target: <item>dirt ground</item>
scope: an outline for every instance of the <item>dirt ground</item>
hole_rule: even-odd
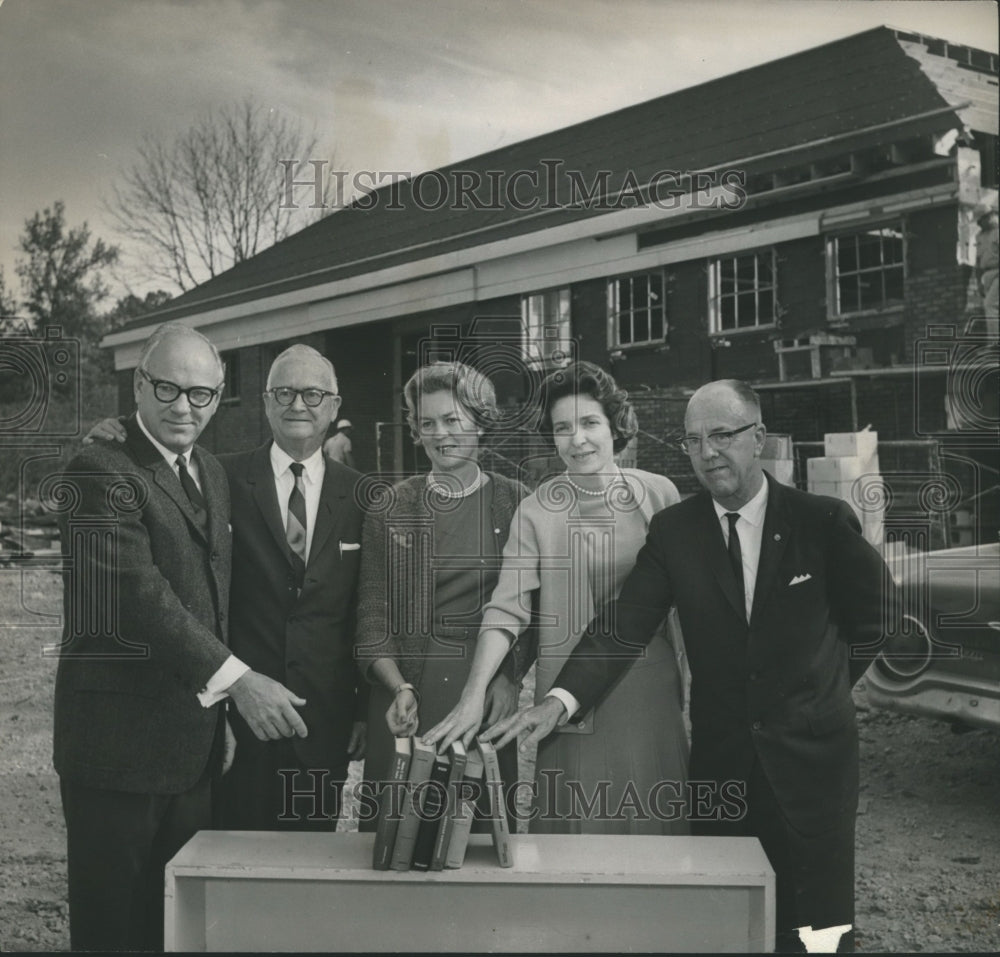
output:
[[[861,732],[862,784],[857,843],[858,950],[870,952],[1000,952],[1000,735],[982,730],[957,735],[945,724],[866,709],[862,690],[857,693]],[[52,572],[0,569],[0,951],[55,951],[68,949],[64,838],[57,780],[51,766],[51,704],[55,662],[41,650],[59,638],[56,623],[38,617],[58,609],[59,582]]]

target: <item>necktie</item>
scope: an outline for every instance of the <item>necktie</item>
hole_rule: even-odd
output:
[[[176,463],[181,484],[194,511],[197,522],[203,527],[206,523],[207,519],[206,502],[201,492],[188,470],[184,456],[178,456]]]
[[[740,516],[738,512],[730,512],[725,515],[729,524],[728,547],[729,558],[736,580],[740,604],[745,613],[745,602],[746,604],[741,544],[736,526]]]
[[[303,480],[302,476],[304,468],[302,462],[293,462],[289,465],[294,477],[294,486],[289,496],[286,526],[286,536],[290,549],[297,560],[295,563],[300,582],[304,574],[306,554],[306,509]]]

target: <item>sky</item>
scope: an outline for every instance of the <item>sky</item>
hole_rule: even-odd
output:
[[[252,97],[316,134],[319,154],[351,174],[363,169],[420,172],[883,24],[997,52],[997,6],[988,0],[662,0],[41,0],[0,0],[0,264],[14,287],[17,240],[32,213],[63,199],[71,227],[87,221],[94,236],[122,244],[103,205],[145,134],[168,142],[209,111]],[[115,292],[150,290],[126,265],[116,278]]]

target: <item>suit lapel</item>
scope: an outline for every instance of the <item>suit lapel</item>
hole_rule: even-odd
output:
[[[737,584],[729,558],[722,532],[721,523],[717,515],[710,496],[706,493],[700,493],[703,512],[703,519],[708,531],[705,541],[705,553],[707,562],[727,599],[741,619],[745,620],[746,616],[745,606],[739,593]]]
[[[312,563],[324,546],[336,525],[337,516],[340,511],[338,501],[344,497],[344,490],[340,488],[332,467],[327,463],[318,507],[316,523],[310,548],[308,565]]]
[[[206,500],[210,541],[217,542],[225,538],[224,531],[229,521],[228,509],[223,508],[224,493],[219,483],[213,480],[212,474],[205,464],[203,450],[196,446],[192,451],[198,466],[202,491]]]
[[[769,484],[768,495],[768,502],[765,514],[757,576],[755,585],[751,621],[756,616],[774,585],[779,566],[790,538],[791,525],[788,519],[784,496],[780,485],[764,473]]]
[[[134,414],[125,423],[128,440],[138,465],[142,466],[152,474],[153,481],[177,506],[198,538],[203,542],[207,542],[207,534],[197,520],[194,509],[183,488],[177,475],[161,454],[146,437],[139,426]]]
[[[270,442],[254,451],[251,457],[246,480],[252,488],[252,496],[260,512],[265,525],[274,539],[280,551],[291,565],[291,558],[285,531],[281,523],[281,515],[270,457]]]

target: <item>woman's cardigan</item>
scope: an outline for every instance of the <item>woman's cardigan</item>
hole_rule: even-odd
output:
[[[419,687],[424,663],[434,628],[434,571],[433,536],[435,517],[427,475],[418,475],[391,486],[387,481],[370,480],[363,486],[366,511],[362,541],[362,556],[358,592],[358,623],[355,652],[361,672],[370,679],[370,665],[380,657],[394,658],[405,680]],[[493,488],[491,521],[498,559],[503,550],[517,505],[528,493],[526,486],[496,473],[486,472]],[[505,658],[502,670],[516,684],[530,665],[527,659],[530,640],[517,643],[513,652]]]

